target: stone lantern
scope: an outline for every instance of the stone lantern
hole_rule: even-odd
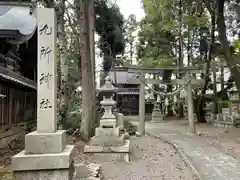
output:
[[[114,94],[117,90],[117,88],[112,85],[111,80],[108,75],[105,79],[105,83],[99,90],[103,95],[103,99],[100,103],[104,109],[104,113],[102,117],[101,118],[100,123],[100,127],[105,128],[114,128],[117,126],[117,122],[116,118],[112,112],[113,107],[117,104],[116,103],[113,99],[113,96]]]
[[[154,107],[152,113],[152,121],[150,122],[162,122],[163,120],[163,114],[161,112],[160,107],[161,99],[160,95],[157,96],[157,100],[154,104]]]
[[[99,90],[103,95],[103,99],[100,103],[104,109],[104,113],[100,120],[100,125],[99,127],[95,129],[95,135],[89,142],[89,144],[84,147],[84,153],[93,153],[97,155],[103,156],[108,159],[108,158],[112,159],[109,161],[116,160],[123,160],[128,162],[129,160],[130,144],[130,140],[125,139],[123,134],[120,135],[120,127],[117,126],[117,119],[114,115],[112,111],[112,110],[116,103],[113,99],[113,95],[117,90],[117,88],[112,85],[111,81],[112,80],[108,77],[105,78],[105,83]]]

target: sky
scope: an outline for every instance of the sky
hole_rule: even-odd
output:
[[[142,7],[141,0],[116,0],[116,3],[119,7],[121,12],[127,20],[127,17],[131,14],[135,14],[138,22],[139,21],[144,17],[144,11]]]
[[[114,2],[116,1],[116,3],[119,7],[121,12],[124,16],[125,19],[127,19],[130,14],[135,14],[137,21],[140,21],[145,16],[144,11],[142,7],[141,0],[111,0]],[[96,76],[97,86],[99,86],[100,76],[99,72],[101,65],[102,59],[96,56]],[[225,78],[224,76],[225,81],[227,80],[230,74],[228,73],[230,72],[225,72]],[[217,90],[221,89],[220,88],[220,84],[217,85]],[[211,93],[211,91],[207,92],[210,93]]]
[[[116,0],[116,3],[119,7],[121,12],[124,16],[125,19],[127,19],[130,14],[135,14],[137,21],[139,21],[145,16],[144,11],[142,7],[141,0]],[[96,55],[96,67],[97,65],[96,71],[96,75],[97,85],[99,85],[100,78],[98,73],[101,68],[100,67],[102,60],[98,57]],[[226,72],[225,75],[224,79],[227,80],[229,75],[229,72]],[[220,89],[220,83],[217,87],[217,89]],[[115,2],[115,0],[111,0],[114,2]]]
[[[134,14],[136,16],[136,20],[139,21],[145,16],[144,11],[142,7],[141,0],[116,0],[116,4],[119,6],[120,10],[126,20],[130,14]],[[100,79],[99,75],[99,71],[101,66],[102,59],[97,56],[98,52],[97,52],[96,57],[96,75],[97,87],[99,84]],[[96,39],[98,39],[98,37],[96,34]],[[115,0],[111,0],[114,2],[115,2]],[[99,50],[95,50],[97,51]]]

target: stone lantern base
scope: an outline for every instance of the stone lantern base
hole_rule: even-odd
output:
[[[107,160],[112,161],[112,160],[129,162],[130,142],[130,140],[128,140],[124,139],[124,135],[120,135],[120,129],[119,127],[111,128],[104,128],[100,127],[95,129],[95,136],[90,140],[89,145],[84,146],[84,153],[94,153],[94,156],[98,156],[98,158],[104,158],[104,160],[109,161]]]
[[[119,124],[117,123],[116,116],[112,113],[112,109],[116,104],[112,97],[113,93],[116,92],[117,88],[116,88],[112,85],[111,81],[112,80],[108,77],[105,78],[105,84],[99,89],[107,96],[103,96],[103,99],[100,104],[101,104],[104,109],[104,113],[100,121],[100,125],[99,127],[95,129],[95,136],[90,140],[89,144],[84,147],[84,153],[94,153],[94,156],[103,157],[105,161],[106,160],[111,160],[109,161],[116,160],[123,160],[129,163],[130,141],[125,139],[125,135],[124,134],[120,134],[120,127],[122,130],[123,126],[123,119],[119,118],[121,119]]]
[[[163,118],[164,116],[161,112],[161,111],[157,109],[153,109],[152,114],[152,118],[151,122],[157,123],[158,122],[163,122]]]

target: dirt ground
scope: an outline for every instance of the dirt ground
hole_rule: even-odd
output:
[[[0,180],[10,180],[12,179],[11,164],[11,157],[19,152],[24,149],[24,144],[23,140],[19,139],[14,139],[9,143],[7,148],[0,148]]]
[[[177,152],[173,147],[166,143],[158,139],[148,136],[143,137],[131,137],[131,150],[130,161],[129,163],[121,162],[101,162],[95,159],[89,154],[83,154],[83,148],[85,143],[81,141],[75,142],[75,151],[74,160],[76,164],[81,163],[87,164],[92,163],[102,164],[102,173],[105,180],[174,180],[198,180],[198,178],[194,175],[189,167],[183,162],[181,158]]]
[[[11,157],[24,149],[24,142],[17,140],[16,139],[13,143],[14,149],[12,150],[8,148],[9,149],[0,149],[0,180],[12,180],[11,161]],[[79,162],[87,164],[90,162],[91,162],[91,156],[89,155],[83,154],[83,148],[85,144],[83,141],[79,140],[78,140],[74,137],[68,137],[68,144],[73,144],[75,145],[74,152],[74,160],[75,162]]]
[[[82,154],[84,143],[80,141],[75,143],[75,154],[74,159],[76,164],[81,163],[86,163],[84,164],[93,163],[101,164],[102,168],[103,180],[174,180],[198,180],[198,178],[193,174],[191,170],[183,161],[180,156],[174,148],[170,145],[158,139],[148,136],[143,137],[131,137],[131,150],[130,163],[109,161],[107,163],[106,161],[102,162],[94,158],[90,155]]]
[[[218,128],[211,126],[210,127],[205,125],[199,125],[198,128],[203,134],[203,136],[202,137],[206,139],[208,143],[209,143],[222,149],[225,153],[230,155],[235,158],[235,159],[240,160],[240,129],[238,128],[229,128],[231,129]]]
[[[198,178],[194,175],[189,167],[185,165],[185,164],[182,160],[179,155],[173,147],[166,143],[165,143],[158,139],[148,136],[143,137],[131,137],[131,154],[129,163],[119,162],[111,162],[103,163],[102,165],[104,180],[197,180]]]
[[[76,164],[81,163],[86,164],[93,163],[97,163],[102,164],[102,172],[105,180],[144,180],[196,180],[199,178],[192,174],[191,168],[187,167],[173,147],[168,144],[161,141],[161,140],[146,136],[141,138],[133,137],[131,139],[131,159],[130,163],[120,162],[98,162],[92,158],[91,154],[83,154],[83,148],[85,143],[81,141],[74,138],[69,139],[70,144],[75,144],[74,155],[74,160]],[[0,173],[2,170],[2,175],[1,180],[12,180],[12,175],[10,170],[9,162],[7,160],[8,168],[0,168]]]
[[[92,158],[91,154],[83,154],[83,148],[85,143],[74,138],[69,139],[69,144],[75,144],[74,157],[75,163],[82,163],[86,164],[93,163],[97,163],[102,164],[102,168],[104,180],[143,180],[195,180],[199,179],[194,175],[189,167],[185,165],[181,158],[174,148],[158,139],[146,136],[141,138],[135,137],[131,138],[131,157],[130,163],[117,162],[112,162],[104,163],[98,162]],[[200,137],[205,139],[209,143],[223,150],[228,154],[239,160],[240,160],[240,129],[236,128],[224,129],[226,128],[218,128],[208,124],[197,124],[197,131],[202,133]],[[20,147],[11,151],[1,150],[0,179],[3,180],[11,180],[10,161],[12,155],[23,149],[22,145],[20,146],[14,145],[14,147]],[[180,131],[186,133],[188,132],[188,122],[183,120],[171,120],[166,123],[159,123],[158,125],[165,129],[168,128],[172,130]]]

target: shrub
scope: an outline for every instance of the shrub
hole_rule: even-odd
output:
[[[30,110],[27,110],[25,116],[24,120],[25,122],[25,132],[28,133],[33,131],[36,130],[37,125],[37,121],[36,119]]]
[[[132,124],[132,123],[128,121],[124,121],[124,128],[125,128],[127,133],[131,136],[135,135],[135,134],[137,131],[137,126]]]
[[[67,117],[65,122],[64,123],[63,127],[67,130],[67,133],[72,135],[76,133],[77,130],[78,132],[80,128],[81,118],[81,113],[76,111],[72,111],[74,112],[70,112]]]

